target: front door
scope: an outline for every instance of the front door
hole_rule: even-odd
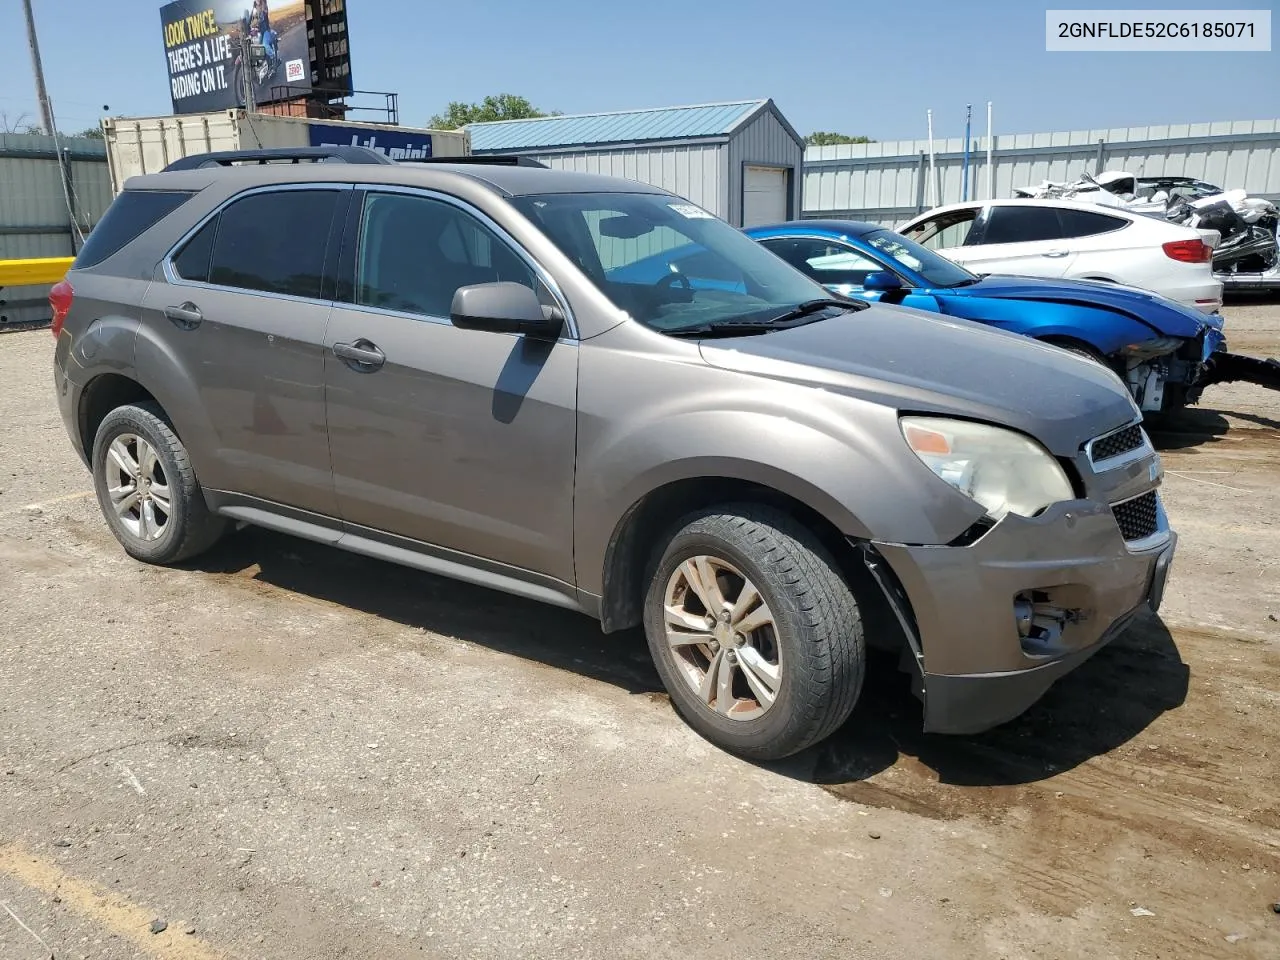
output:
[[[351,188],[273,189],[252,193],[229,204],[191,236],[168,265],[169,282],[152,284],[144,301],[144,323],[151,329],[139,341],[140,369],[151,351],[162,351],[168,358],[155,357],[156,370],[182,370],[181,382],[168,384],[175,397],[190,396],[190,402],[170,401],[175,419],[190,424],[186,441],[203,484],[209,489],[234,492],[330,516],[336,515],[324,409],[324,334],[331,308],[323,277],[333,221],[341,215]]]
[[[512,280],[550,296],[525,254],[478,213],[438,194],[371,191],[357,198],[343,256],[341,302],[335,306],[326,338],[325,374],[330,445],[341,517],[351,526],[392,534],[573,583],[572,539],[578,347],[576,340],[540,341],[516,335],[455,328],[449,320],[451,300],[458,286]]]

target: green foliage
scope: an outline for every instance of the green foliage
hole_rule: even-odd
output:
[[[550,113],[538,110],[526,97],[504,93],[485,97],[480,103],[450,102],[446,111],[432,118],[429,125],[434,129],[456,130],[473,123],[534,118],[559,115],[555,110]]]
[[[873,138],[862,136],[851,136],[839,133],[818,131],[808,135],[805,140],[807,146],[824,146],[848,144],[862,144],[875,142]]]

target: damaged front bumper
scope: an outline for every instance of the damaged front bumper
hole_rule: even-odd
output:
[[[1087,500],[1059,504],[1034,519],[1008,515],[970,546],[917,546],[876,542],[863,547],[870,571],[881,584],[907,635],[914,663],[917,695],[924,701],[924,730],[955,734],[975,734],[1015,718],[1040,699],[1053,682],[1086,660],[1122,631],[1139,611],[1159,608],[1176,544],[1156,492],[1150,491],[1156,513],[1155,532],[1126,542],[1112,507]]]

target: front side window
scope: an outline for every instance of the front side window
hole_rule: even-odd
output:
[[[565,194],[516,197],[510,202],[533,223],[614,303],[637,320],[659,331],[673,333],[730,321],[765,321],[805,303],[830,296],[824,288],[767,251],[754,240],[695,205],[666,194],[627,193]]]
[[[991,209],[983,237],[984,245],[1030,242],[1061,239],[1063,235],[1056,208],[1032,206],[996,206]]]
[[[321,297],[324,263],[332,221],[340,195],[338,191],[309,189],[258,193],[233,202],[222,211],[213,245],[208,282],[222,286],[316,299]]]
[[[372,193],[366,198],[356,268],[354,302],[361,305],[448,319],[454,294],[459,287],[499,281],[516,282],[539,291],[532,268],[483,222],[452,204],[422,196]]]
[[[814,238],[788,238],[763,241],[766,248],[820,283],[832,286],[843,285],[862,286],[869,274],[886,270],[884,266],[843,244]]]
[[[978,208],[967,208],[942,214],[924,221],[902,233],[915,242],[933,250],[957,248],[966,244],[979,212]]]
[[[867,233],[863,238],[864,242],[882,254],[893,264],[924,280],[929,287],[948,288],[967,285],[977,282],[978,278],[966,269],[902,235],[883,229]]]

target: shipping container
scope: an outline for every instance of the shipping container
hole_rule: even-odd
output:
[[[113,193],[119,193],[128,177],[157,172],[180,158],[201,153],[266,148],[352,145],[369,147],[398,160],[464,156],[471,154],[469,134],[465,131],[443,131],[378,124],[265,115],[236,109],[218,112],[142,118],[107,118],[102,121]]]

